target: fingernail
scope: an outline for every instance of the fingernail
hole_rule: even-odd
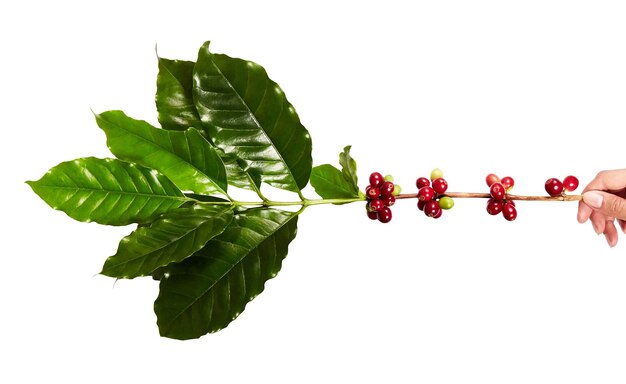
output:
[[[613,242],[612,240],[607,237],[606,240],[610,248],[611,248],[615,247],[616,243],[617,242]]]
[[[592,226],[597,235],[599,235],[603,233],[597,226],[594,222],[592,222]]]
[[[587,192],[582,195],[583,201],[588,205],[593,208],[601,208],[603,200],[603,198],[602,194],[595,192],[591,191],[593,192]]]

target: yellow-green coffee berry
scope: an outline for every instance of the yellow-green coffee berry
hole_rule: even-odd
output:
[[[439,200],[440,207],[443,209],[449,210],[450,209],[454,206],[454,200],[446,195]]]

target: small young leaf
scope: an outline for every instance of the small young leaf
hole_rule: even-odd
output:
[[[319,166],[314,167],[311,174],[311,184],[318,195],[325,199],[348,198],[355,198],[359,197],[358,188],[355,193],[354,187],[351,182],[346,180],[344,176],[340,170],[329,164],[324,164]]]
[[[162,336],[178,339],[188,339],[197,338],[209,332],[215,332],[225,327],[245,309],[246,304],[263,291],[265,282],[275,276],[280,270],[282,261],[287,255],[288,245],[296,236],[297,214],[278,210],[263,208],[256,208],[237,213],[234,219],[224,232],[207,243],[204,248],[182,262],[168,267],[160,282],[160,292],[154,306],[160,332]]]
[[[168,212],[147,226],[140,227],[122,240],[115,255],[108,258],[105,263],[101,273],[110,277],[127,278],[149,275],[159,268],[185,259],[203,247],[209,240],[223,232],[233,217],[232,208],[228,205],[201,206],[197,205],[188,208],[183,208]]]
[[[178,207],[189,199],[165,176],[148,168],[114,159],[100,159],[89,157],[61,163],[48,171],[40,180],[27,182],[36,194],[54,209],[61,210],[74,219],[86,222],[93,221],[101,224],[114,225],[125,225],[150,221],[161,214]]]
[[[192,96],[192,81],[194,62],[159,58],[158,63],[159,70],[157,78],[157,91],[155,100],[158,112],[158,120],[164,129],[173,130],[179,130],[183,131],[191,127],[202,128],[202,125],[194,104]]]
[[[345,180],[351,184],[352,190],[354,194],[358,195],[359,191],[358,184],[357,168],[356,161],[351,157],[350,152],[351,146],[344,147],[344,151],[339,154],[339,162],[342,167],[342,173]]]
[[[193,85],[193,74],[194,62],[159,58],[159,72],[157,78],[156,104],[158,112],[158,119],[164,129],[184,131],[190,127],[203,128],[193,101],[192,89]],[[216,149],[224,164],[229,184],[235,187],[253,190],[258,190],[261,182],[259,177],[251,175],[243,170],[236,156],[226,154],[218,147]]]
[[[182,190],[205,194],[221,193],[226,196],[227,182],[224,166],[216,151],[197,130],[191,128],[183,132],[170,131],[156,128],[144,121],[133,119],[127,116],[121,111],[108,111],[96,116],[97,123],[107,135],[107,143],[112,153],[120,159],[135,162],[160,171],[167,176]]]
[[[299,193],[307,185],[312,167],[311,148],[311,139],[307,130],[301,123],[293,107],[287,100],[284,93],[275,82],[269,78],[264,68],[252,62],[211,53],[208,41],[200,49],[194,71],[193,97],[198,113],[210,140],[228,154],[235,155],[244,162],[243,169],[255,179],[259,178],[272,186]]]

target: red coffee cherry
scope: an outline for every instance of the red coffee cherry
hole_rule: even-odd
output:
[[[516,207],[512,204],[508,203],[506,204],[505,204],[503,208],[502,213],[504,217],[507,221],[512,221],[516,219],[517,215]]]
[[[433,188],[428,186],[424,186],[426,187],[423,187],[419,190],[417,195],[419,200],[425,201],[429,201],[433,199],[435,195],[435,192]]]
[[[429,200],[431,201],[427,201],[424,207],[424,214],[430,217],[434,217],[439,214],[440,216],[441,212],[441,209],[439,203],[435,200]]]
[[[382,200],[378,199],[374,199],[369,202],[369,210],[372,211],[379,212],[384,208],[387,206],[385,204]]]
[[[385,205],[389,207],[393,206],[395,203],[396,199],[394,195],[390,195],[390,196],[385,197],[384,196],[382,200],[384,204]]]
[[[389,207],[384,207],[381,211],[377,212],[377,216],[378,220],[382,223],[388,223],[392,218],[392,213]]]
[[[506,189],[505,188],[500,182],[496,182],[491,185],[490,189],[490,193],[493,198],[497,200],[502,200],[504,197],[506,193]]]
[[[487,212],[491,215],[495,215],[499,214],[502,210],[504,205],[503,201],[494,199],[495,198],[491,198],[488,200],[487,207]]]
[[[384,181],[380,187],[380,193],[383,197],[387,197],[391,196],[394,190],[394,183],[389,181]]]
[[[501,178],[501,183],[505,188],[507,192],[514,186],[514,180],[512,177],[508,176]]]
[[[429,179],[424,177],[421,177],[416,180],[416,186],[419,190],[420,189],[426,186],[430,186],[430,181]]]
[[[384,182],[384,178],[381,173],[377,172],[373,172],[370,176],[369,178],[369,182],[372,187],[378,187]]]
[[[500,182],[500,178],[497,175],[493,174],[488,174],[486,178],[486,182],[489,187],[493,186],[491,185],[497,182]]]
[[[442,178],[437,178],[439,179],[435,179],[432,183],[432,187],[436,193],[440,194],[444,194],[448,188],[448,184],[446,180]]]
[[[559,180],[555,178],[551,178],[546,181],[545,185],[545,189],[548,194],[553,197],[561,195],[563,191],[563,183]]]
[[[563,181],[563,185],[564,189],[570,192],[571,192],[577,189],[579,185],[579,180],[574,176],[570,175],[565,177]]]
[[[369,199],[376,199],[378,198],[380,194],[380,190],[376,187],[368,186],[365,191],[366,193],[366,197]]]

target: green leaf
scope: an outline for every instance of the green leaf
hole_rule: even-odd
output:
[[[108,258],[105,263],[101,273],[110,277],[125,278],[133,278],[152,274],[156,269],[183,260],[202,248],[209,240],[222,233],[233,217],[231,205],[222,205],[204,206],[196,205],[189,208],[178,209],[164,214],[148,226],[138,228],[128,236],[122,239],[115,255]]]
[[[356,161],[351,157],[350,152],[351,146],[344,147],[344,151],[339,154],[339,162],[342,167],[342,174],[345,180],[350,184],[353,194],[358,195],[359,193],[358,183],[357,168]]]
[[[243,169],[254,177],[275,187],[299,193],[308,183],[312,165],[311,150],[311,139],[308,132],[301,123],[293,107],[287,100],[284,93],[277,84],[268,77],[266,71],[259,65],[249,61],[211,53],[208,42],[201,47],[194,70],[194,80],[193,91],[194,101],[205,130],[213,143],[229,154],[235,155],[244,162]]]
[[[169,178],[182,190],[205,194],[221,193],[226,196],[227,182],[224,166],[216,151],[197,130],[191,128],[183,132],[170,131],[156,128],[144,121],[133,119],[127,116],[121,111],[108,111],[96,116],[97,123],[107,135],[107,143],[112,153],[120,159],[139,163],[145,166],[159,170]]]
[[[282,261],[287,255],[288,245],[296,236],[297,213],[288,212],[264,208],[257,208],[240,212],[222,234],[208,242],[204,248],[182,262],[168,267],[160,283],[160,293],[154,306],[161,335],[177,339],[188,339],[197,338],[209,332],[215,332],[225,327],[243,311],[247,303],[263,291],[265,282],[276,275],[280,270]]]
[[[193,74],[194,62],[159,58],[159,72],[157,78],[157,85],[156,102],[159,121],[163,128],[170,130],[185,130],[190,127],[203,128],[193,101],[192,89],[193,85]],[[229,184],[239,188],[258,190],[261,182],[259,177],[254,177],[243,170],[238,161],[237,157],[226,154],[222,149],[216,149],[224,164]]]
[[[194,62],[159,58],[158,63],[159,70],[157,78],[157,85],[156,102],[158,113],[158,119],[163,128],[170,130],[185,130],[190,127],[203,128],[194,104],[192,94],[192,81]]]
[[[93,221],[101,224],[114,225],[125,225],[150,221],[159,215],[176,208],[188,200],[178,188],[165,176],[153,170],[134,164],[114,159],[100,159],[89,157],[61,163],[51,169],[38,181],[27,181],[34,192],[53,208],[64,212],[74,219],[85,222]]]
[[[341,171],[333,166],[328,164],[324,164],[313,168],[311,175],[311,184],[315,189],[316,193],[324,199],[351,198],[357,198],[364,197],[358,187],[358,182],[356,161],[351,157],[350,152],[351,146],[345,146],[344,151],[339,154],[339,162],[342,167]]]
[[[347,181],[340,170],[329,164],[324,164],[319,166],[314,167],[311,174],[311,184],[318,195],[325,199],[350,198],[358,198],[359,196],[358,189],[355,193],[352,183]]]
[[[216,146],[216,149],[224,164],[228,179],[229,184],[239,188],[249,189],[254,191],[258,191],[261,183],[260,176],[244,171],[240,162],[242,161],[235,156],[227,154],[220,148]],[[245,164],[243,164],[244,168]]]

